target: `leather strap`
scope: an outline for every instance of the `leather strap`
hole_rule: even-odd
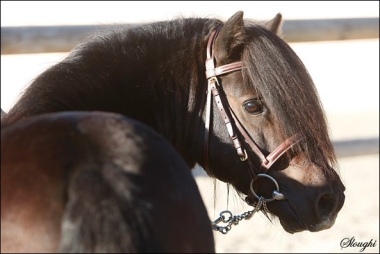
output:
[[[207,96],[206,101],[206,115],[205,124],[204,147],[204,163],[207,170],[209,169],[209,161],[208,157],[209,153],[208,145],[209,143],[210,129],[210,125],[212,106],[211,95],[213,94],[220,112],[226,124],[228,132],[237,151],[239,156],[242,158],[245,158],[246,152],[242,150],[242,146],[238,138],[235,134],[229,117],[224,109],[223,101],[220,98],[218,89],[216,88],[216,84],[218,84],[217,76],[239,70],[243,68],[243,62],[236,62],[216,67],[215,66],[214,51],[213,49],[215,40],[220,30],[220,28],[213,31],[210,36],[207,45],[207,50],[206,69],[205,73],[208,80]]]
[[[250,136],[248,132],[245,129],[237,118],[232,109],[230,108],[230,112],[241,135],[244,137],[245,141],[259,158],[261,162],[260,169],[260,173],[265,173],[283,154],[289,149],[304,138],[304,136],[298,133],[287,139],[268,155],[266,156],[264,155],[259,147],[255,142]]]
[[[250,136],[238,119],[230,106],[221,86],[218,81],[217,75],[218,76],[243,69],[243,64],[241,61],[215,67],[214,51],[213,49],[216,38],[220,30],[220,28],[211,33],[207,45],[207,50],[206,69],[205,73],[208,80],[206,104],[205,132],[204,139],[204,161],[206,169],[209,171],[209,149],[208,145],[209,143],[212,106],[211,96],[213,96],[220,113],[226,125],[230,137],[240,159],[248,162],[251,176],[253,179],[257,178],[257,174],[265,172],[289,149],[298,142],[304,138],[304,136],[300,134],[294,135],[286,140],[281,144],[267,156],[264,155],[260,148]],[[249,159],[243,143],[240,139],[243,137],[246,143],[259,158],[261,162],[259,169],[259,171],[254,167],[253,162]]]
[[[225,74],[242,69],[243,65],[242,62],[235,62],[233,63],[227,64],[225,65],[210,69],[206,69],[206,77],[207,79]]]

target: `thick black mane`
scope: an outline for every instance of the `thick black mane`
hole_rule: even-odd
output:
[[[120,113],[139,120],[149,125],[164,135],[174,144],[181,142],[180,147],[186,146],[188,141],[181,138],[195,136],[190,131],[189,126],[195,126],[199,120],[199,113],[189,114],[189,112],[199,111],[202,103],[202,95],[205,90],[204,64],[206,41],[209,33],[223,22],[216,20],[195,18],[189,19],[182,18],[171,21],[137,25],[121,25],[116,28],[96,33],[70,53],[66,59],[52,67],[36,79],[26,91],[18,104],[9,112],[10,122],[25,116],[57,111],[80,110],[96,110]],[[175,121],[166,121],[169,117]]]

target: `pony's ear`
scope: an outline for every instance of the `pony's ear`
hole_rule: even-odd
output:
[[[282,23],[283,25],[282,14],[280,13],[278,13],[274,18],[269,21],[265,23],[265,27],[274,33],[280,36],[281,36],[282,32]]]
[[[215,41],[215,58],[219,63],[224,64],[237,59],[240,58],[241,53],[244,45],[245,39],[244,22],[243,17],[243,13],[244,12],[240,11],[231,16],[224,25]]]

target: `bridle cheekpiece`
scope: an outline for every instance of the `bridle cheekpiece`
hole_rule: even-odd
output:
[[[250,218],[256,212],[263,209],[267,213],[266,203],[275,200],[282,200],[286,198],[280,191],[277,181],[271,176],[266,173],[277,160],[290,148],[305,137],[300,134],[296,134],[286,140],[270,153],[269,155],[265,156],[260,148],[251,137],[242,125],[229,105],[227,98],[223,92],[223,88],[219,82],[218,77],[219,76],[244,69],[243,61],[239,61],[215,67],[214,44],[220,30],[220,28],[213,31],[208,39],[207,48],[207,56],[205,64],[206,68],[205,74],[208,81],[206,102],[204,146],[204,167],[209,171],[209,140],[211,129],[211,121],[212,103],[211,96],[213,96],[221,116],[225,123],[230,137],[234,147],[241,161],[248,164],[249,172],[252,179],[250,186],[250,190],[253,196],[259,200],[253,203],[246,199],[247,204],[256,206],[254,210],[247,213],[245,217]],[[232,224],[236,224],[241,220],[241,216],[232,216],[231,212],[227,211],[223,211],[218,219],[212,222],[213,229],[224,233],[228,232]],[[261,177],[269,179],[275,184],[276,188],[273,192],[271,198],[265,198],[256,194],[253,188],[253,183]],[[258,170],[253,164],[247,153],[246,144],[259,158],[261,163]],[[222,227],[216,224],[220,222],[228,223],[228,226]],[[230,215],[229,220],[225,216],[226,213]]]

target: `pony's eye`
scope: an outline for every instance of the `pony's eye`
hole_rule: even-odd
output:
[[[252,99],[254,100],[251,100],[244,102],[243,106],[246,111],[250,114],[257,115],[255,114],[260,114],[263,110],[263,105],[261,101],[257,99]]]

